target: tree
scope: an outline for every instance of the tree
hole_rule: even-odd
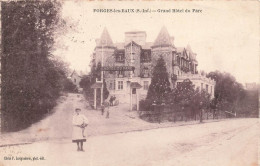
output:
[[[190,80],[184,80],[183,82],[178,84],[174,94],[175,102],[179,103],[182,107],[188,107],[190,102],[191,102],[192,98],[194,94],[194,86]]]
[[[80,87],[84,89],[82,90],[88,92],[92,89],[90,88],[91,86],[91,81],[89,76],[85,75],[84,75],[79,83]]]
[[[192,82],[188,79],[187,79],[177,85],[176,89],[173,90],[169,98],[174,100],[174,105],[175,109],[176,107],[180,109],[180,111],[184,111],[181,114],[186,116],[186,121],[188,117],[188,116],[193,117],[196,121],[196,117],[199,113],[201,122],[202,120],[202,109],[206,110],[208,108],[210,100],[210,94],[209,94],[204,90],[201,91],[197,88],[196,90]]]
[[[63,75],[65,76],[63,77],[68,77],[69,75],[70,72],[71,74],[71,69],[68,67],[70,66],[69,63],[64,61],[61,57],[53,56],[50,58],[49,57],[49,61],[50,59],[57,71],[58,71]]]
[[[215,98],[219,101],[226,101],[230,103],[231,103],[244,97],[245,95],[245,90],[244,90],[242,85],[236,81],[235,77],[228,73],[222,73],[218,71],[214,71],[216,72],[211,72],[206,76],[213,79],[216,81],[215,92]]]
[[[192,110],[191,106],[191,102],[192,102],[195,90],[194,91],[194,86],[190,80],[188,79],[187,79],[177,85],[176,89],[174,89],[172,94],[170,98],[174,99],[175,107],[177,106],[177,107],[181,108],[181,112],[182,110],[184,115],[185,113],[186,118],[186,120],[190,110],[190,113],[192,113],[191,110]]]
[[[228,73],[224,73],[217,71],[213,72],[211,72],[206,76],[213,79],[216,81],[215,92],[215,104],[217,107],[216,109],[224,111],[227,111],[235,113],[237,104],[243,100],[246,95],[245,91],[242,85],[236,81],[235,77]]]
[[[64,84],[64,89],[62,89],[66,92],[73,92],[71,93],[76,92],[77,92],[77,86],[74,84],[73,83],[70,79],[66,78],[64,81],[63,86]]]
[[[152,75],[151,83],[149,87],[146,99],[152,102],[155,101],[159,104],[160,104],[166,101],[167,96],[171,91],[170,84],[167,71],[166,65],[164,60],[162,56],[160,56],[155,67],[154,67]]]
[[[60,9],[61,5],[57,2],[48,0],[46,1],[18,1],[2,2],[2,8],[1,12],[2,20],[2,45],[3,47],[1,61],[2,59],[2,96],[1,100],[2,108],[2,127],[3,131],[15,131],[27,127],[34,122],[40,119],[46,113],[56,104],[56,100],[59,96],[62,89],[61,81],[65,76],[62,70],[56,65],[54,60],[51,60],[54,41],[54,34],[60,24]]]
[[[204,90],[203,90],[198,94],[200,95],[195,97],[198,98],[199,98],[199,112],[200,122],[204,121],[203,120],[203,111],[207,111],[207,117],[208,115],[208,110],[210,106],[210,94]]]
[[[80,87],[83,88],[83,93],[87,101],[88,100],[89,102],[93,100],[94,92],[94,91],[91,87],[92,83],[91,76],[85,75],[84,75],[79,83]]]
[[[109,92],[107,88],[107,86],[104,78],[103,81],[103,86],[104,84],[103,93],[103,97],[104,101],[108,98],[109,94]]]

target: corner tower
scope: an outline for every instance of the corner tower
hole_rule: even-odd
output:
[[[175,51],[175,47],[173,43],[173,37],[170,36],[168,32],[168,31],[165,26],[163,26],[160,32],[154,42],[151,48],[152,56],[152,62],[153,66],[156,65],[156,62],[160,55],[161,56],[164,58],[164,59],[166,63],[167,71],[169,73],[169,77],[171,76],[173,72],[172,69],[173,63],[172,65],[173,59],[173,55]]]
[[[96,39],[95,55],[95,62],[97,65],[99,61],[100,62],[102,63],[102,53],[103,55],[103,65],[106,66],[107,64],[107,59],[113,55],[115,50],[115,47],[111,38],[108,32],[106,27],[105,27],[102,33],[100,38],[98,39]]]

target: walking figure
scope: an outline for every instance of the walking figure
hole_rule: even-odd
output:
[[[111,96],[109,100],[110,106],[114,105],[113,104],[113,96]]]
[[[105,110],[105,106],[104,103],[102,103],[101,108],[101,115],[103,115]]]

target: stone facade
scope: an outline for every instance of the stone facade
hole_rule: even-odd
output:
[[[196,58],[196,54],[191,49],[189,45],[186,47],[175,47],[174,42],[174,38],[170,36],[166,28],[163,27],[154,42],[146,42],[146,32],[142,31],[125,32],[125,41],[121,43],[113,43],[113,42],[106,28],[104,30],[100,38],[96,40],[96,47],[93,54],[93,61],[97,66],[98,61],[102,63],[102,54],[103,56],[103,66],[134,66],[135,68],[133,73],[130,71],[104,71],[104,76],[110,95],[116,96],[120,103],[121,102],[130,103],[130,82],[136,82],[142,85],[142,89],[138,89],[139,99],[140,100],[145,98],[150,84],[153,69],[159,57],[162,56],[166,63],[167,71],[169,74],[169,80],[173,89],[179,83],[186,79],[190,79],[197,88],[203,89],[207,89],[213,99],[214,93],[215,81],[198,74],[197,68],[198,64]]]
[[[191,80],[193,84],[194,84],[196,89],[202,90],[202,89],[206,91],[210,94],[211,94],[211,98],[215,97],[214,96],[215,86],[215,81],[200,74],[184,74],[180,76],[178,76],[177,82],[176,80],[176,84],[180,83],[187,79]]]

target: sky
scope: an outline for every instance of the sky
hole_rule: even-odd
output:
[[[189,44],[194,52],[197,53],[197,59],[199,64],[198,69],[208,72],[217,70],[231,73],[240,83],[251,82],[259,82],[259,34],[259,5],[257,1],[162,1],[142,2],[134,1],[130,2],[114,1],[107,2],[101,1],[97,2],[85,1],[66,1],[63,5],[62,15],[64,19],[68,21],[68,25],[72,25],[68,33],[58,38],[57,41],[61,42],[65,47],[57,49],[56,54],[62,57],[71,64],[71,69],[85,72],[89,71],[89,63],[95,47],[95,39],[100,37],[105,26],[114,42],[124,42],[124,33],[128,31],[139,30],[147,32],[147,42],[154,42],[162,27],[166,27],[170,35],[174,37],[174,45],[177,47],[185,47]],[[164,9],[190,9],[188,10],[197,9],[202,10],[202,13],[160,13],[156,12],[152,13],[94,13],[92,9],[149,9],[153,10]]]

